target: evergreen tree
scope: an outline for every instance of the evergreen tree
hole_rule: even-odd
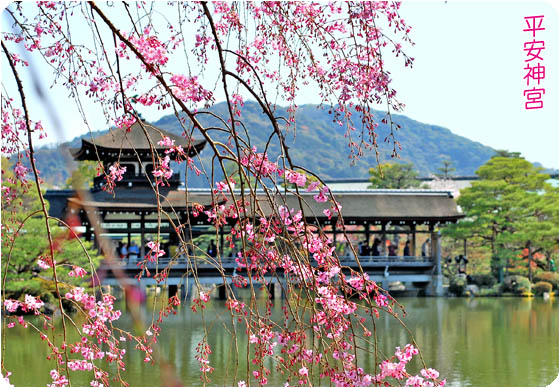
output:
[[[65,183],[65,187],[69,189],[73,188],[73,185],[77,185],[77,188],[89,189],[89,188],[93,187],[93,179],[97,176],[97,172],[98,162],[85,160],[87,161],[78,161],[78,168],[73,172],[72,176],[67,179]]]
[[[453,172],[457,171],[456,170],[452,165],[453,164],[450,160],[445,160],[442,162],[443,166],[438,168],[439,174],[434,174],[438,177],[444,179],[450,179],[452,176]]]
[[[370,180],[371,184],[368,188],[385,189],[402,189],[420,187],[421,183],[418,179],[418,173],[414,168],[413,163],[406,164],[390,163],[379,164],[378,168],[370,168],[369,172],[370,174]]]
[[[41,297],[43,301],[48,301],[55,289],[52,277],[52,269],[41,269],[38,263],[39,258],[48,263],[50,256],[49,242],[47,238],[45,218],[41,210],[41,202],[33,182],[29,181],[27,185],[22,185],[20,181],[15,180],[10,161],[2,156],[2,183],[4,195],[2,197],[2,274],[7,276],[3,291],[6,298],[12,298],[16,299],[28,294]],[[91,274],[91,265],[98,267],[100,258],[93,249],[90,242],[83,242],[91,258],[90,262],[73,233],[59,226],[57,220],[50,220],[49,224],[52,235],[54,241],[58,280],[63,282],[70,281],[68,273],[72,270],[74,265],[82,267]],[[84,287],[88,285],[88,281],[85,277],[82,282]],[[6,194],[11,192],[18,194],[14,197]],[[74,285],[77,280],[71,281]]]
[[[503,266],[511,267],[522,258],[526,261],[528,275],[532,276],[531,263],[537,253],[544,254],[548,260],[558,253],[558,191],[546,182],[549,177],[519,155],[503,151],[493,157],[476,171],[481,180],[473,182],[472,186],[461,191],[458,203],[466,217],[459,223],[446,228],[444,232],[449,236],[459,239],[469,238],[479,245],[487,246],[491,249],[492,265],[495,276]]]

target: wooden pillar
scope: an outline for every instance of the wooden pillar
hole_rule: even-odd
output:
[[[365,231],[366,247],[366,251],[368,252],[368,256],[371,256],[370,247],[370,223],[366,221],[365,227]]]
[[[435,261],[434,272],[431,283],[429,287],[429,293],[434,296],[443,296],[443,276],[441,270],[441,248],[440,241],[441,233],[438,231],[434,231],[433,225],[430,225],[431,239],[431,247],[432,251],[430,255],[433,259]]]
[[[91,228],[89,222],[86,222],[85,228],[86,228],[84,235],[86,241],[91,241],[91,234],[92,236]]]
[[[181,299],[182,301],[186,301],[186,290],[187,292],[186,286],[184,282],[182,282],[180,288]]]
[[[168,285],[168,298],[170,298],[177,295],[178,291],[178,286],[176,285]]]
[[[384,222],[382,225],[382,240],[380,256],[387,256],[386,234],[386,225]]]
[[[416,251],[416,224],[412,224],[410,228],[412,233],[412,237],[410,251],[410,255],[413,256],[417,256]]]
[[[441,232],[433,230],[433,227],[431,227],[432,231],[431,232],[431,250],[430,254],[433,259],[435,260],[436,268],[436,273],[437,275],[441,274],[441,249],[440,240]]]
[[[429,250],[430,248],[429,255],[427,255],[433,259],[435,256],[435,247],[434,226],[433,224],[429,224],[429,231],[430,241]]]
[[[274,300],[275,298],[275,283],[271,283],[273,282],[269,283],[267,287],[268,287],[268,291],[270,296],[270,299]]]
[[[218,286],[218,299],[221,300],[225,300],[226,298],[226,285],[224,284]]]
[[[145,247],[146,243],[145,238],[145,217],[144,212],[141,212],[140,224],[141,236],[140,254],[140,258],[144,258],[146,253],[145,252]]]
[[[127,231],[128,229],[127,235],[127,239],[128,249],[130,248],[131,240],[131,221],[127,221]]]
[[[181,284],[181,298],[183,302],[189,301],[192,296],[193,284],[192,280],[188,282],[188,286],[184,280]]]

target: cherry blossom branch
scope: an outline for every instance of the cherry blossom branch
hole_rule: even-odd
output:
[[[51,261],[54,263],[54,246],[49,221],[49,217],[48,212],[41,188],[39,176],[35,162],[33,143],[32,135],[30,130],[31,126],[31,122],[26,102],[26,97],[24,92],[22,83],[11,56],[3,41],[2,40],[1,45],[10,65],[11,70],[17,85],[25,118],[28,137],[29,157],[31,168],[35,177],[36,187],[41,206],[41,210],[44,216],[46,232],[49,245]],[[56,266],[52,265],[53,278],[55,283],[55,291],[57,295],[59,303],[59,308],[62,314],[63,340],[66,343],[66,325],[62,300],[59,288],[56,270]],[[67,363],[68,359],[68,355],[66,351],[64,353]],[[68,374],[68,367],[66,363],[65,367],[67,376]],[[57,371],[59,367],[57,363]]]

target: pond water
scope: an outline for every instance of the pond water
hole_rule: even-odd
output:
[[[442,377],[447,378],[447,386],[547,386],[558,376],[559,355],[558,300],[537,298],[398,298],[406,306],[407,316],[404,320],[422,351],[426,364],[440,371]],[[199,366],[194,357],[197,345],[205,334],[200,313],[194,315],[188,307],[179,310],[177,315],[171,316],[164,321],[159,342],[162,351],[185,386],[202,386],[199,376]],[[239,380],[246,380],[245,351],[241,345],[237,358],[231,334],[224,326],[231,328],[230,316],[221,301],[211,300],[204,314],[208,335],[208,341],[213,351],[209,362],[214,368],[209,385],[232,386]],[[5,332],[7,343],[4,356],[6,369],[14,373],[9,380],[17,386],[44,386],[50,382],[49,371],[54,368],[52,362],[45,359],[47,347],[31,330],[18,326]],[[158,386],[163,384],[160,368],[143,363],[144,355],[128,344],[126,359],[127,369],[122,376],[131,386]],[[391,354],[395,346],[403,346],[411,341],[407,332],[395,319],[382,315],[377,324],[380,349],[386,354]],[[92,377],[84,372],[76,372],[72,385],[88,385]],[[282,386],[287,378],[273,371],[269,380],[271,385]],[[374,362],[372,356],[362,356],[360,364],[370,369]],[[130,319],[125,312],[119,321],[119,327],[131,327]],[[280,317],[282,302],[277,300],[272,309],[272,314]],[[409,369],[416,374],[421,365],[414,362]],[[240,344],[246,343],[246,335],[239,329]],[[150,320],[151,313],[144,310],[144,315]],[[120,302],[119,308],[125,311],[124,304]],[[237,363],[239,372],[235,377]]]

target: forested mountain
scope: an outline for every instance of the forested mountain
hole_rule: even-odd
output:
[[[304,166],[325,178],[368,177],[368,169],[376,164],[374,151],[367,151],[354,165],[349,158],[348,139],[344,137],[345,130],[333,120],[327,109],[321,109],[314,105],[303,105],[298,108],[296,116],[296,130],[290,130],[286,137],[292,159],[296,164]],[[495,153],[493,149],[453,133],[447,128],[421,123],[401,115],[393,115],[393,120],[402,127],[395,134],[403,149],[399,151],[401,162],[413,163],[422,177],[437,172],[443,160],[452,160],[456,175],[471,175]],[[43,178],[50,184],[59,185],[64,182],[68,174],[63,163],[62,153],[66,147],[80,147],[80,137],[57,148],[45,147],[37,149],[36,155]],[[248,131],[251,142],[261,152],[271,135],[272,127],[256,103],[248,101],[242,109],[242,118]],[[392,144],[384,143],[383,139],[388,135],[388,125],[380,124],[377,133],[382,163],[391,159]],[[153,124],[174,133],[181,133],[181,127],[173,114],[163,117]],[[227,107],[225,103],[220,103],[213,106],[210,111],[222,117],[227,117]],[[219,125],[218,120],[208,115],[199,115],[200,120],[205,126]],[[272,160],[279,152],[279,146],[277,141],[273,141],[269,149],[269,154]],[[204,181],[200,178],[189,176],[189,186],[204,186]],[[225,135],[213,130],[211,135],[223,142],[229,142]],[[202,153],[203,160],[208,164],[211,157],[211,150],[205,149]],[[286,108],[277,107],[276,116],[287,116]],[[384,116],[384,112],[378,112],[379,122]],[[360,121],[357,113],[354,119]]]

